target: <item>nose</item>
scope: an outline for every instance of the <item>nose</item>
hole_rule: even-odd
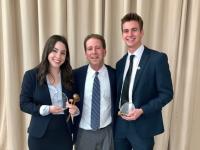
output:
[[[133,34],[133,33],[130,29],[128,32],[128,36],[132,36]]]
[[[59,51],[57,54],[56,52],[56,57],[59,58],[61,58],[61,53]]]
[[[96,52],[96,48],[95,47],[92,49],[92,53],[95,54]]]

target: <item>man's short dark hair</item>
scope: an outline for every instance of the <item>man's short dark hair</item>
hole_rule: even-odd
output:
[[[123,24],[126,22],[133,21],[137,21],[138,22],[140,27],[140,31],[143,30],[143,21],[141,17],[142,16],[140,16],[136,13],[129,13],[125,15],[121,20],[121,29],[123,32]]]
[[[103,36],[98,34],[90,34],[85,38],[84,43],[84,48],[86,52],[86,42],[90,39],[92,38],[97,39],[101,41],[102,45],[103,48],[106,49],[106,44],[105,40]]]

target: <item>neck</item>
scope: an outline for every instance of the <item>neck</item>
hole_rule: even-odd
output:
[[[60,71],[60,69],[58,68],[50,68],[49,72],[50,70],[50,74],[54,75],[55,76],[59,75]]]
[[[134,47],[128,47],[128,51],[131,53],[134,53],[142,44],[140,42],[140,44]]]
[[[57,85],[60,81],[60,69],[50,69],[50,73],[48,74],[48,78],[51,84],[53,85]]]
[[[95,65],[91,65],[90,63],[91,68],[96,71],[99,71],[103,65],[104,64]]]

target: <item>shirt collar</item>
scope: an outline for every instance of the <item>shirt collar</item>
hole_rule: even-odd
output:
[[[133,52],[135,53],[130,53],[128,50],[128,57],[130,57],[130,55],[136,55],[134,56],[140,58],[141,57],[144,50],[144,45],[142,45],[135,51]]]
[[[94,76],[95,76],[96,71],[94,69],[93,70],[89,64],[88,69],[88,71],[87,71],[89,75]],[[98,70],[99,74],[100,74],[106,70],[106,66],[104,65]]]

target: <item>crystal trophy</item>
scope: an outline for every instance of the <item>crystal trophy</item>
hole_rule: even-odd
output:
[[[56,104],[54,104],[60,107],[64,110],[68,108],[66,108],[66,103],[68,100],[68,98],[65,93],[61,92],[56,92],[58,93],[54,94],[53,99],[55,100]]]
[[[119,115],[128,115],[130,111],[134,110],[135,108],[134,104],[131,102],[127,102],[125,103],[121,106],[119,111],[118,114]]]

